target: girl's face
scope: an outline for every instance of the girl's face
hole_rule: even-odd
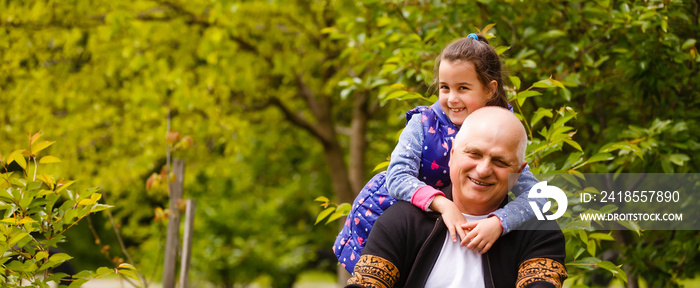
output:
[[[439,66],[438,76],[439,82],[439,101],[442,108],[454,125],[462,125],[467,116],[476,110],[485,106],[487,101],[490,97],[497,87],[497,82],[493,79],[486,88],[478,79],[474,66],[471,62],[458,60],[452,61],[442,60]]]

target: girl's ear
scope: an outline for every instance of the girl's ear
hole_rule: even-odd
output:
[[[490,93],[489,98],[490,98],[496,93],[498,85],[498,82],[496,80],[492,80],[488,85],[489,93]]]

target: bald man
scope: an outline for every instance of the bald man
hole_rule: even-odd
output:
[[[380,216],[375,224],[347,287],[560,287],[567,276],[564,264],[565,254],[565,239],[557,224],[551,221],[532,220],[523,225],[521,230],[512,231],[498,239],[487,253],[481,254],[452,241],[439,213],[426,212],[407,202],[399,201]],[[455,139],[449,163],[452,185],[442,190],[447,197],[452,199],[468,221],[475,221],[489,217],[491,213],[507,203],[507,193],[515,183],[527,163],[524,159],[527,137],[525,130],[514,114],[505,109],[497,107],[484,107],[472,113],[465,121]]]

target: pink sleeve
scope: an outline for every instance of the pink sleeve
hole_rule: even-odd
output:
[[[432,203],[433,198],[438,195],[444,196],[444,193],[428,185],[426,185],[417,189],[414,194],[411,198],[411,203],[425,211],[428,211],[430,203]]]

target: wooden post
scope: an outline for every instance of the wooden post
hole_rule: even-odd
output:
[[[337,265],[336,271],[337,281],[336,287],[344,287],[351,276],[348,272],[343,266],[338,264],[338,261],[335,261]],[[338,232],[342,230],[347,217],[341,217],[338,221],[339,225],[339,229]]]
[[[184,232],[183,239],[183,244],[181,258],[180,275],[179,288],[187,288],[188,286],[189,271],[191,255],[191,251],[193,231],[194,219],[195,214],[194,213],[196,208],[195,204],[195,200],[189,198],[186,203],[185,222]]]
[[[172,172],[175,178],[168,182],[170,194],[170,213],[168,218],[168,222],[163,271],[163,288],[174,288],[176,283],[175,278],[176,276],[177,256],[179,249],[179,237],[180,215],[178,202],[182,198],[184,182],[184,161],[181,159],[174,159],[172,166]]]

